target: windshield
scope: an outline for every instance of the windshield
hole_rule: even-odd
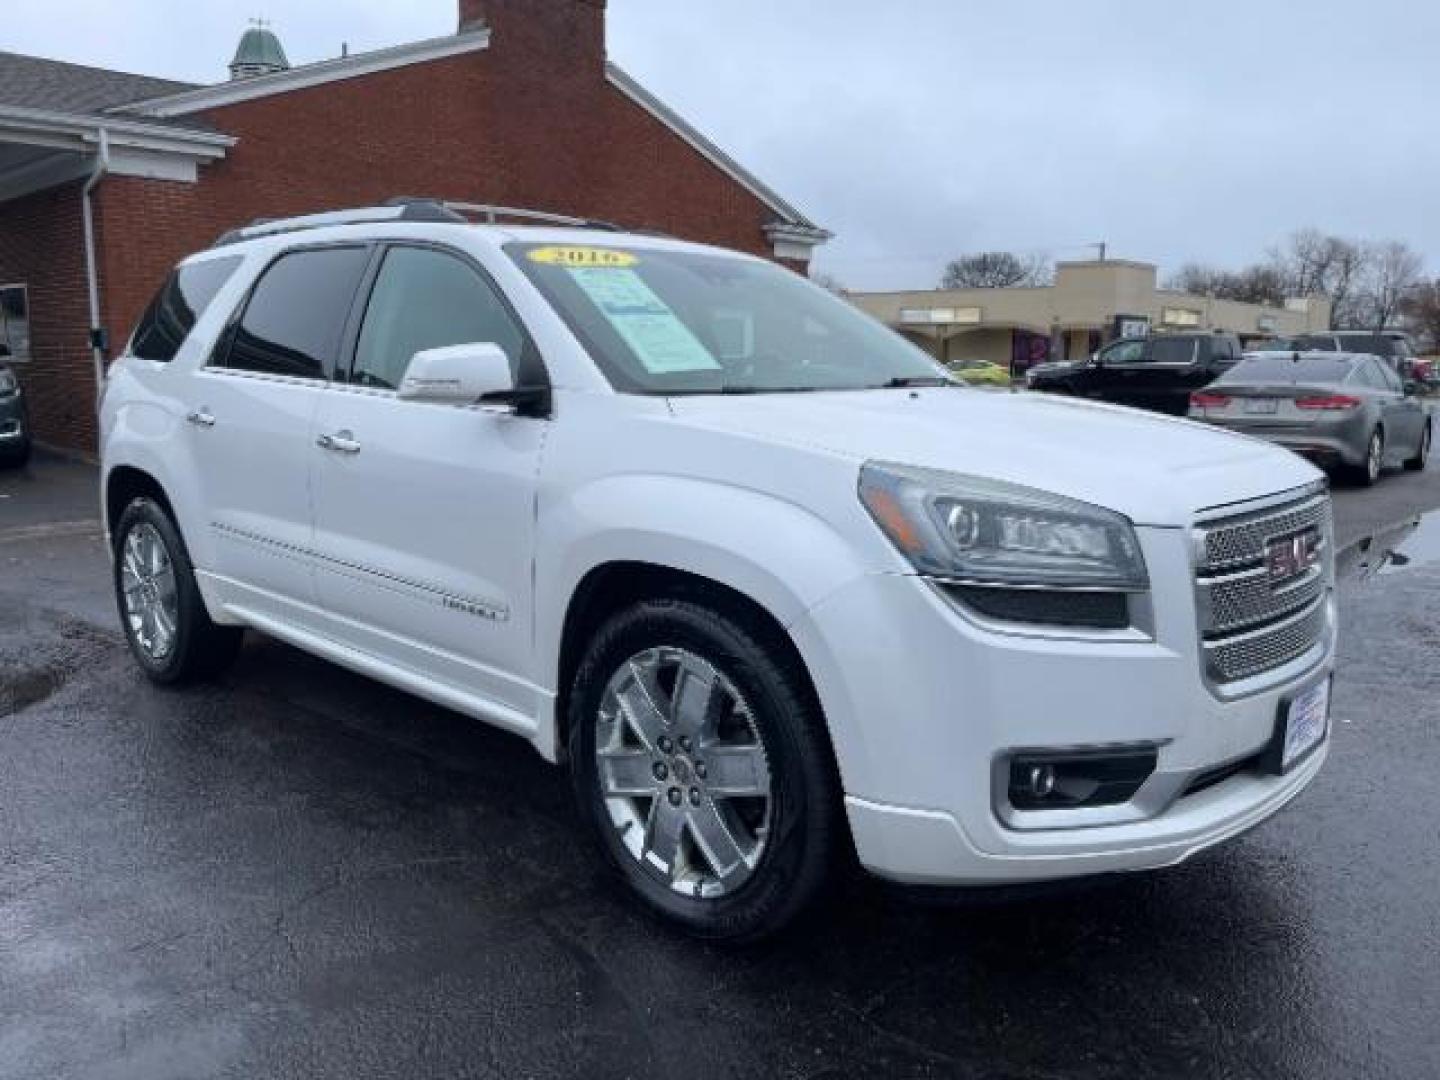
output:
[[[1333,352],[1338,351],[1335,339],[1332,335],[1305,335],[1294,339],[1290,343],[1295,350],[1306,351],[1320,351]]]
[[[1383,335],[1371,334],[1347,334],[1339,336],[1339,345],[1348,352],[1373,355],[1386,358],[1402,354],[1401,343],[1395,339]]]
[[[899,385],[958,385],[921,350],[839,298],[776,265],[726,255],[605,245],[601,247],[512,243],[505,250],[564,319],[617,391],[645,394],[736,393],[863,389]]]
[[[1246,358],[1211,385],[1229,385],[1272,382],[1338,383],[1344,381],[1358,361],[1343,355],[1300,355],[1297,360],[1294,354],[1267,354]]]

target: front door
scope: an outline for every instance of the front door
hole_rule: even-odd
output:
[[[324,394],[317,416],[316,435],[330,437],[325,448],[315,447],[316,586],[320,605],[351,645],[406,669],[528,713],[535,705],[529,677],[536,475],[549,422],[483,408],[401,401],[394,393],[416,351],[478,341],[499,344],[517,370],[529,344],[517,320],[479,268],[455,253],[435,247],[396,245],[384,252],[351,346],[347,372]]]
[[[1095,361],[1086,368],[1080,381],[1082,396],[1119,404],[1138,405],[1141,400],[1140,378],[1144,373],[1146,341],[1142,339],[1126,339],[1109,344],[1098,353]]]
[[[282,256],[260,276],[234,325],[223,334],[207,367],[187,385],[187,438],[201,478],[202,528],[209,530],[211,560],[198,570],[211,576],[226,603],[276,614],[288,606],[313,602],[313,580],[307,556],[312,537],[311,479],[314,418],[369,252],[361,246],[302,250]]]

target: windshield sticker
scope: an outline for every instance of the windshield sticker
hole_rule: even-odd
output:
[[[678,317],[635,271],[626,269],[571,268],[570,275],[634,352],[649,374],[661,375],[675,373],[720,370],[720,364]]]
[[[530,261],[544,265],[553,265],[571,268],[624,268],[636,265],[639,261],[636,255],[626,252],[602,248],[552,246],[535,249],[527,253]]]

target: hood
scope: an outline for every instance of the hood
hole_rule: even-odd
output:
[[[670,400],[674,416],[683,423],[843,457],[860,464],[872,460],[935,468],[1020,484],[1082,500],[1123,513],[1138,525],[1187,526],[1197,511],[1278,493],[1322,480],[1324,474],[1290,452],[1261,441],[1186,420],[1080,400],[1037,394],[996,394],[968,389],[938,389],[680,397]]]

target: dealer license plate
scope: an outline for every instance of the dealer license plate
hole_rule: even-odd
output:
[[[1251,398],[1245,400],[1245,413],[1271,415],[1277,413],[1279,403],[1277,399],[1269,398]]]
[[[1329,723],[1330,681],[1326,679],[1305,691],[1291,701],[1284,715],[1283,748],[1281,759],[1281,770],[1287,771],[1310,752],[1325,738]]]

